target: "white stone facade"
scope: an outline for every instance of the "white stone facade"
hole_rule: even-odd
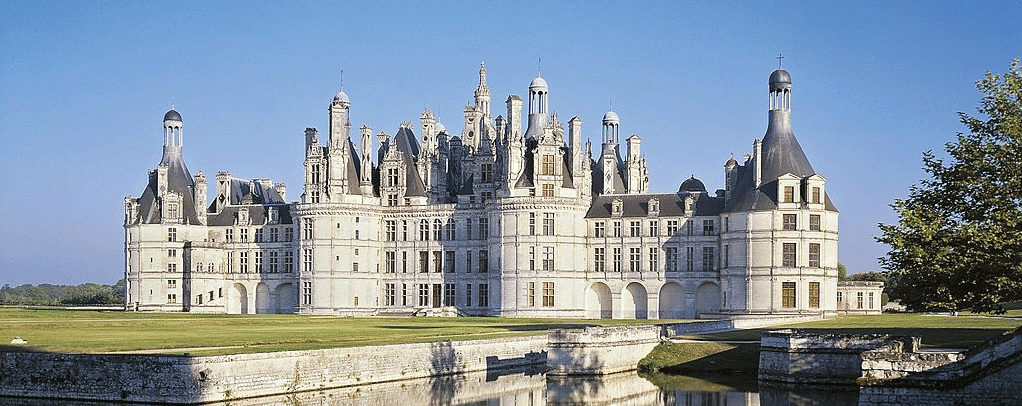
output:
[[[300,202],[286,203],[284,186],[265,179],[239,180],[222,171],[216,178],[216,196],[208,203],[204,174],[190,175],[182,159],[182,119],[174,109],[165,115],[164,157],[141,197],[125,197],[127,306],[128,310],[365,315],[390,315],[435,313],[512,317],[687,318],[745,314],[799,314],[834,313],[836,306],[838,212],[826,195],[825,178],[813,171],[790,127],[790,75],[781,69],[770,75],[770,120],[766,134],[741,164],[732,157],[724,166],[725,188],[710,194],[698,179],[686,179],[676,193],[648,193],[648,166],[637,134],[620,143],[620,118],[612,111],[603,116],[601,148],[593,156],[591,143],[583,140],[581,119],[569,119],[567,133],[555,114],[549,114],[549,86],[541,76],[531,81],[527,101],[514,94],[506,99],[507,114],[492,119],[484,66],[472,103],[465,108],[462,134],[451,136],[431,111],[423,111],[418,128],[404,122],[393,136],[361,126],[357,148],[351,137],[351,99],[341,90],[329,104],[330,132],[322,144],[316,129],[305,129],[305,178]]]

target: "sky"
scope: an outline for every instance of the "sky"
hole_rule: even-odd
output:
[[[6,1],[0,13],[0,284],[114,283],[124,275],[124,196],[139,196],[162,155],[162,115],[173,106],[184,116],[184,158],[192,173],[227,171],[239,178],[268,178],[288,184],[288,201],[300,198],[305,127],[327,131],[328,105],[341,84],[352,101],[352,124],[394,134],[402,122],[417,123],[423,108],[433,109],[450,132],[460,133],[464,105],[471,103],[481,61],[485,61],[496,117],[509,94],[525,95],[538,70],[550,85],[549,104],[563,122],[578,115],[585,136],[599,144],[601,116],[611,108],[621,116],[621,136],[640,134],[649,166],[650,192],[673,192],[690,175],[701,179],[710,191],[724,187],[724,164],[733,153],[740,161],[767,126],[767,79],[783,53],[783,68],[792,73],[792,129],[816,171],[826,177],[828,193],[840,211],[839,261],[855,272],[875,269],[888,248],[875,242],[879,224],[898,221],[889,205],[927,175],[920,168],[923,151],[940,151],[962,128],[957,112],[975,113],[981,96],[974,86],[986,71],[1003,72],[1022,52],[1022,2],[786,2],[707,1],[703,2],[283,2],[227,1],[208,2]]]

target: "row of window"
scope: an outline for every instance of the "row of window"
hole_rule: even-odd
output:
[[[796,292],[797,282],[782,282],[782,308],[796,308]],[[820,308],[820,282],[808,282],[809,287],[808,308]],[[840,301],[840,292],[838,295]]]
[[[609,225],[610,229],[605,221],[595,221],[593,224],[593,236],[598,238],[607,237],[618,237],[627,236],[631,237],[650,236],[660,236],[660,220],[646,220],[646,233],[643,233],[642,220],[632,220],[628,222],[627,234],[622,232],[622,221],[611,221]],[[673,220],[666,220],[665,236],[673,236],[678,234],[680,227],[679,228],[680,220],[675,219]],[[712,236],[716,235],[715,228],[715,221],[711,219],[702,220],[702,235],[707,236]],[[684,229],[687,235],[694,235],[694,228],[693,224],[694,220],[684,222]]]
[[[452,283],[440,284],[400,284],[400,291],[397,283],[386,283],[384,287],[384,306],[411,306],[430,307],[453,306],[458,305],[456,285]],[[485,307],[489,306],[489,294],[488,283],[476,284],[475,306],[473,303],[473,284],[465,284],[465,295],[462,305],[469,307],[474,306]],[[415,288],[418,296],[413,296]]]
[[[235,252],[231,251],[227,253],[227,273],[247,273],[251,272],[258,273],[292,273],[294,270],[294,251],[284,251],[282,256],[279,251],[266,251],[267,260],[265,264],[263,260],[264,256],[264,251],[257,251],[251,252],[251,257],[249,251],[243,251],[237,252],[237,261],[235,261]],[[196,272],[202,272],[202,262],[196,263]],[[213,263],[207,265],[208,272],[213,272]],[[279,260],[283,258],[282,262]]]
[[[864,309],[864,299],[865,297],[864,292],[856,292],[856,309]],[[839,310],[847,307],[844,304],[842,292],[837,292],[837,306]],[[874,309],[874,292],[868,292],[868,309]]]
[[[457,262],[455,258],[455,251],[418,251],[418,267],[414,269],[421,273],[434,272],[446,272],[451,273],[458,272]],[[465,261],[463,271],[467,273],[472,273],[474,269],[476,273],[489,273],[489,259],[488,250],[480,250],[476,251],[468,250],[464,254]],[[388,273],[396,273],[400,262],[400,269],[403,274],[409,272],[409,259],[408,251],[401,251],[401,260],[397,260],[397,251],[385,251],[384,256],[384,270]],[[474,252],[478,255],[473,259]]]
[[[628,248],[627,263],[623,262],[623,249],[619,247],[611,248],[611,257],[608,265],[607,249],[603,247],[596,247],[593,256],[594,260],[593,269],[597,272],[611,271],[616,272],[626,271],[631,272],[642,272],[641,264],[643,259],[641,248],[633,247]],[[715,270],[715,247],[701,247],[701,262],[696,263],[696,252],[695,247],[685,247],[684,271],[692,272],[697,270],[707,272]],[[665,258],[664,271],[669,272],[682,271],[679,259],[678,247],[664,247]],[[644,270],[655,270],[660,269],[660,247],[649,247],[647,253],[648,267]]]
[[[542,282],[542,291],[541,293],[542,307],[554,307],[555,287],[553,282]],[[536,282],[528,282],[527,287],[527,305],[530,307],[536,307]]]
[[[797,267],[797,252],[798,248],[796,243],[783,243],[782,248],[782,266],[787,267]],[[821,245],[817,243],[808,243],[808,267],[813,268],[819,268],[821,264]]]
[[[785,186],[783,194],[784,196],[782,202],[787,203],[795,203],[795,186]],[[811,187],[811,194],[809,198],[809,202],[816,204],[822,204],[822,193],[820,187]]]
[[[177,293],[168,293],[166,304],[177,304]],[[168,289],[176,289],[177,285],[177,280],[168,280]],[[196,304],[203,304],[205,295],[201,294],[196,295]],[[214,291],[208,291],[208,298],[207,302],[210,302],[214,300]],[[223,288],[218,288],[217,292],[218,294],[217,298],[223,298]]]
[[[423,219],[418,221],[418,240],[423,241],[433,240],[438,241],[452,241],[457,239],[455,219],[449,219],[445,222],[439,219],[434,219],[431,224],[430,220]],[[469,218],[465,219],[465,233],[466,239],[486,239],[489,235],[489,219],[485,217],[475,219]],[[384,220],[384,236],[386,241],[398,241],[399,231],[397,220]],[[403,219],[400,229],[401,241],[409,241],[409,228],[415,223]]]

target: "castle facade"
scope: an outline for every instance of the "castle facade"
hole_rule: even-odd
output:
[[[613,110],[604,114],[597,149],[583,136],[582,121],[575,116],[564,125],[550,109],[549,85],[539,75],[530,83],[526,100],[514,94],[505,99],[506,111],[494,118],[483,65],[472,104],[465,106],[463,126],[455,136],[429,110],[422,112],[418,126],[403,122],[392,136],[363,125],[353,140],[350,116],[353,103],[342,89],[329,104],[329,130],[323,140],[316,128],[305,129],[304,187],[299,202],[287,202],[285,185],[265,179],[238,179],[223,171],[216,175],[213,201],[207,198],[208,181],[201,172],[192,177],[183,160],[183,119],[175,109],[164,116],[164,156],[140,197],[125,197],[126,308],[130,310],[351,315],[439,314],[515,317],[657,318],[668,319],[754,314],[834,313],[837,309],[838,211],[827,196],[826,179],[813,169],[791,130],[791,76],[780,68],[769,76],[769,123],[764,137],[753,142],[752,152],[740,162],[732,157],[723,166],[724,188],[709,193],[700,179],[684,179],[676,192],[650,193],[647,164],[638,134],[620,140],[621,120]]]

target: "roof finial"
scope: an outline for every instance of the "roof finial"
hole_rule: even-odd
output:
[[[538,61],[537,70],[537,76],[541,76],[541,64],[542,58],[540,57]]]
[[[340,90],[343,91],[343,70],[344,69],[340,70],[339,79],[340,86]]]
[[[778,69],[781,69],[781,64],[782,60],[784,57],[780,52],[776,58],[777,60],[778,58]]]

